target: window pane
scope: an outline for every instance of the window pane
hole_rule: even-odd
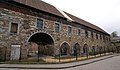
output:
[[[43,20],[39,19],[37,21],[37,28],[39,29],[43,29]]]
[[[80,29],[78,29],[78,35],[80,35]]]
[[[55,23],[55,32],[59,32],[60,30],[60,25],[57,23]]]
[[[93,39],[93,32],[91,32],[91,36]]]
[[[14,23],[11,23],[11,31],[9,32],[13,33],[17,33],[18,29],[18,24]]]
[[[68,34],[71,34],[72,32],[72,27],[68,26]]]
[[[98,39],[98,34],[96,34],[96,39]]]
[[[88,31],[86,29],[85,34],[88,39]]]

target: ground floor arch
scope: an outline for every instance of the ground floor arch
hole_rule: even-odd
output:
[[[65,55],[69,55],[70,53],[70,47],[68,43],[67,42],[63,42],[60,47],[60,53],[62,56]]]
[[[74,56],[79,55],[80,55],[80,52],[81,48],[79,44],[78,43],[75,43],[74,47],[73,45],[73,54]]]
[[[96,55],[96,47],[94,46],[92,46],[92,51],[91,55]]]
[[[86,44],[84,44],[83,48],[83,52],[84,54],[88,53],[89,49],[88,45]]]
[[[39,32],[40,33],[36,33],[32,35],[31,36],[28,41],[29,45],[30,43],[30,48],[29,46],[28,51],[30,50],[35,51],[38,51],[36,53],[39,55],[53,55],[54,53],[54,41],[52,37],[48,34],[47,33]],[[32,52],[34,53],[36,52]]]

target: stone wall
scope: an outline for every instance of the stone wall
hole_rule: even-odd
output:
[[[10,53],[6,55],[6,57],[10,57],[10,54],[11,50],[10,52],[11,45],[21,45],[21,57],[23,58],[27,57],[27,46],[29,43],[28,41],[30,37],[36,33],[43,32],[41,33],[45,33],[49,35],[53,38],[54,42],[54,49],[55,49],[54,53],[55,55],[59,54],[59,49],[63,42],[64,42],[68,43],[70,47],[71,53],[73,52],[72,50],[73,46],[77,43],[82,47],[86,44],[90,47],[90,50],[92,46],[98,46],[96,45],[104,47],[105,45],[105,47],[110,46],[110,44],[109,40],[103,41],[105,40],[97,39],[96,40],[95,34],[93,38],[91,38],[91,33],[92,32],[88,31],[88,39],[85,35],[85,29],[82,29],[81,27],[81,32],[80,36],[78,35],[77,34],[78,27],[72,26],[72,34],[70,35],[67,34],[67,27],[71,24],[67,24],[63,22],[63,24],[61,21],[60,26],[61,26],[60,28],[60,32],[58,33],[54,32],[54,24],[56,21],[45,19],[41,17],[39,17],[28,15],[13,11],[1,8],[0,9],[0,47],[7,47],[7,53]],[[19,24],[19,33],[17,34],[10,34],[9,30],[10,24],[11,22],[15,22]],[[43,19],[44,23],[44,29],[42,30],[38,30],[36,27],[37,18]],[[72,22],[67,22],[70,23]],[[108,35],[107,37],[109,37]]]

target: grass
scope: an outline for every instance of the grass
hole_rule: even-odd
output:
[[[40,57],[39,61],[38,63],[38,58],[32,58],[26,59],[19,61],[20,60],[7,61],[3,63],[17,64],[42,64],[40,63],[45,64],[50,64],[63,63],[75,62],[76,61],[76,57],[74,56],[69,56],[65,57],[65,56],[60,57],[60,61],[59,58],[59,56],[55,57],[49,57],[45,58],[47,57],[41,58]],[[90,59],[97,58],[104,56],[109,55],[109,53],[106,53],[106,55],[102,54],[101,55],[100,57],[100,54],[97,54],[95,58],[95,56],[88,56],[88,58],[85,56],[78,56],[77,61],[81,61]]]

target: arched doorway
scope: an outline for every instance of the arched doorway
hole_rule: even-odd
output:
[[[88,58],[88,55],[89,49],[87,44],[84,44],[83,49],[83,55],[86,55]]]
[[[95,55],[95,46],[92,46],[92,55]]]
[[[73,56],[80,55],[80,46],[77,42],[73,47],[73,53],[74,51],[73,55],[75,55]]]
[[[70,45],[69,47],[68,43],[64,42],[61,46],[60,48],[60,52],[61,56],[66,55],[68,55],[70,52]]]
[[[38,48],[37,46],[38,54],[39,56],[48,55],[53,55],[54,53],[54,41],[52,37],[48,34],[40,32],[41,33],[36,33],[31,36],[28,41],[30,43],[31,43],[37,44]],[[33,45],[32,47],[34,47]],[[32,50],[34,50],[33,48]]]

